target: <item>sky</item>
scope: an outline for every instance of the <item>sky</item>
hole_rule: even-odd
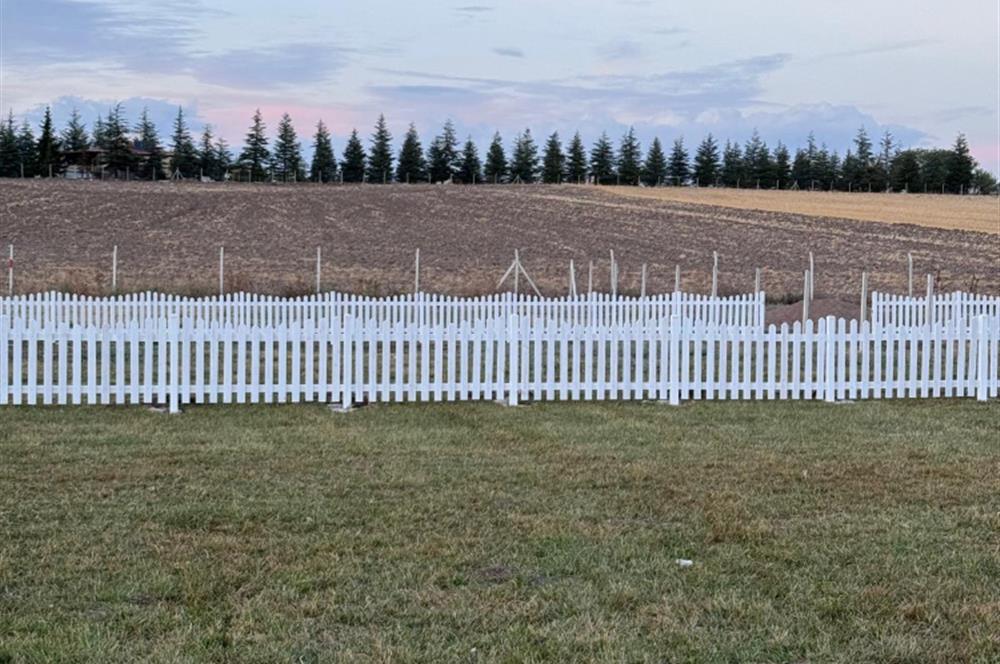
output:
[[[656,135],[667,144],[682,136],[691,149],[709,131],[719,139],[746,140],[755,128],[769,144],[803,145],[808,132],[842,153],[861,125],[875,138],[888,129],[905,147],[950,146],[958,132],[965,132],[977,161],[996,174],[1000,165],[1000,21],[997,0],[967,0],[948,6],[937,0],[841,0],[837,3],[721,0],[687,3],[647,0],[506,0],[344,2],[340,0],[143,0],[0,0],[0,108],[37,123],[46,104],[60,126],[75,106],[88,123],[119,101],[133,121],[145,106],[165,136],[179,105],[197,132],[208,123],[237,149],[257,107],[272,131],[283,112],[290,113],[306,151],[319,118],[332,129],[338,153],[353,127],[367,137],[379,113],[384,113],[398,144],[409,123],[414,121],[426,145],[448,117],[483,148],[496,130],[509,142],[527,126],[539,142],[554,130],[566,139],[577,130],[589,144],[604,130],[615,140],[631,125],[645,145]]]

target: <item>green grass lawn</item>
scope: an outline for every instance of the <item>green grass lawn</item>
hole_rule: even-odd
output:
[[[649,404],[548,404],[510,409],[491,404],[376,406],[336,415],[319,406],[195,407],[178,416],[114,407],[0,409],[0,661],[77,661],[676,662],[997,662],[1000,654],[1000,402],[914,400],[836,405],[817,403],[690,403],[678,408]]]

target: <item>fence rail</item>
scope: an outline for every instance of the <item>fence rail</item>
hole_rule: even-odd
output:
[[[982,400],[997,396],[1000,322],[981,315],[970,325],[959,319],[925,327],[876,325],[830,318],[778,327],[726,326],[671,314],[605,325],[515,314],[439,323],[415,322],[352,315],[312,318],[302,325],[186,324],[178,317],[111,325],[42,324],[36,320],[0,318],[0,404],[168,404],[172,411],[187,403],[332,402],[346,406],[367,401],[522,400],[652,399],[673,402],[702,399],[858,399],[904,397],[976,397]]]
[[[981,315],[985,315],[995,319],[1000,319],[1000,296],[987,296],[956,291],[951,293],[932,294],[929,299],[925,297],[914,297],[873,292],[871,298],[871,319],[874,325],[907,326],[920,326],[929,323],[938,324],[957,319],[970,321]]]
[[[290,298],[273,297],[242,293],[216,297],[190,298],[152,292],[98,298],[49,292],[0,299],[0,316],[37,324],[44,328],[63,325],[104,326],[158,321],[176,316],[184,327],[220,325],[307,327],[322,319],[353,317],[378,321],[441,325],[518,316],[529,321],[552,320],[573,324],[618,325],[675,315],[719,325],[764,327],[765,293],[718,297],[680,292],[642,297],[613,296],[602,293],[562,298],[543,298],[505,293],[481,297],[463,298],[424,293],[384,298],[375,298],[332,292],[319,295]]]

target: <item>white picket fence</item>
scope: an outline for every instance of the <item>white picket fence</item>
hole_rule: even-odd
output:
[[[111,326],[162,320],[177,317],[185,327],[205,327],[210,325],[309,327],[321,320],[343,319],[350,316],[367,320],[424,324],[435,326],[507,318],[514,315],[531,322],[543,320],[574,324],[612,325],[676,316],[718,325],[763,328],[765,318],[765,297],[763,292],[723,297],[680,292],[639,297],[617,296],[601,293],[561,298],[542,298],[504,293],[480,297],[464,298],[422,293],[383,298],[375,298],[332,292],[318,295],[288,298],[241,293],[215,297],[194,298],[151,292],[129,294],[116,297],[92,297],[49,292],[0,298],[0,315],[11,321],[26,321],[44,328],[65,326]]]
[[[1000,325],[996,319],[980,315],[972,325],[957,319],[933,326],[884,326],[830,318],[782,327],[725,326],[675,315],[600,324],[514,315],[447,322],[412,322],[351,315],[314,318],[302,325],[194,325],[175,316],[111,325],[40,324],[38,320],[0,320],[0,404],[164,404],[174,411],[188,403],[324,402],[341,403],[462,400],[566,400],[647,399],[674,402],[703,399],[859,399],[903,397],[997,397]]]
[[[921,326],[929,321],[935,324],[943,323],[956,319],[971,321],[978,316],[985,315],[1000,321],[1000,296],[989,296],[956,291],[951,293],[932,294],[929,300],[925,297],[913,297],[873,292],[871,296],[871,319],[874,325],[907,326]]]

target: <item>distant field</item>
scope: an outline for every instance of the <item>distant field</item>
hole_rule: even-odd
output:
[[[673,187],[652,189],[631,187],[616,187],[608,189],[616,193],[659,200],[701,204],[748,210],[758,210],[815,216],[893,223],[905,223],[938,228],[964,230],[1000,234],[1000,200],[995,196],[963,196],[943,195],[823,192]]]
[[[848,303],[831,314],[856,311],[862,270],[868,270],[871,289],[899,292],[906,288],[906,255],[913,253],[918,280],[935,273],[939,289],[1000,293],[1000,235],[903,224],[873,223],[795,213],[753,210],[653,198],[687,189],[628,190],[637,196],[619,195],[616,188],[588,186],[274,185],[0,180],[0,251],[15,243],[16,289],[21,292],[53,288],[93,294],[109,292],[112,246],[118,245],[119,286],[125,290],[157,289],[193,293],[217,292],[218,248],[225,246],[227,289],[289,294],[310,293],[314,283],[316,246],[323,249],[323,288],[383,295],[412,290],[414,250],[421,249],[421,285],[425,290],[460,295],[492,293],[518,248],[527,270],[546,296],[567,293],[569,260],[575,261],[579,289],[586,289],[588,262],[594,262],[594,288],[609,289],[609,251],[613,250],[620,267],[620,292],[638,294],[642,263],[648,264],[648,292],[668,292],[674,288],[675,265],[681,267],[683,289],[705,293],[710,287],[713,250],[720,255],[719,289],[723,294],[752,290],[755,268],[762,268],[764,289],[771,297],[792,298],[801,291],[809,251],[815,252],[817,296]],[[979,211],[991,201],[973,198],[860,195],[857,201],[900,201],[915,208],[896,221],[917,221],[924,206],[968,204]],[[783,198],[788,192],[705,191],[689,195]],[[787,200],[819,202],[826,194],[797,194]],[[839,194],[832,199],[856,200]]]
[[[1000,651],[998,446],[999,402],[902,400],[839,405],[816,403],[693,403],[677,408],[648,404],[546,404],[507,409],[490,404],[369,407],[334,416],[321,406],[195,407],[175,417],[135,408],[18,408],[3,410],[0,436],[0,661],[574,662],[995,662]]]

